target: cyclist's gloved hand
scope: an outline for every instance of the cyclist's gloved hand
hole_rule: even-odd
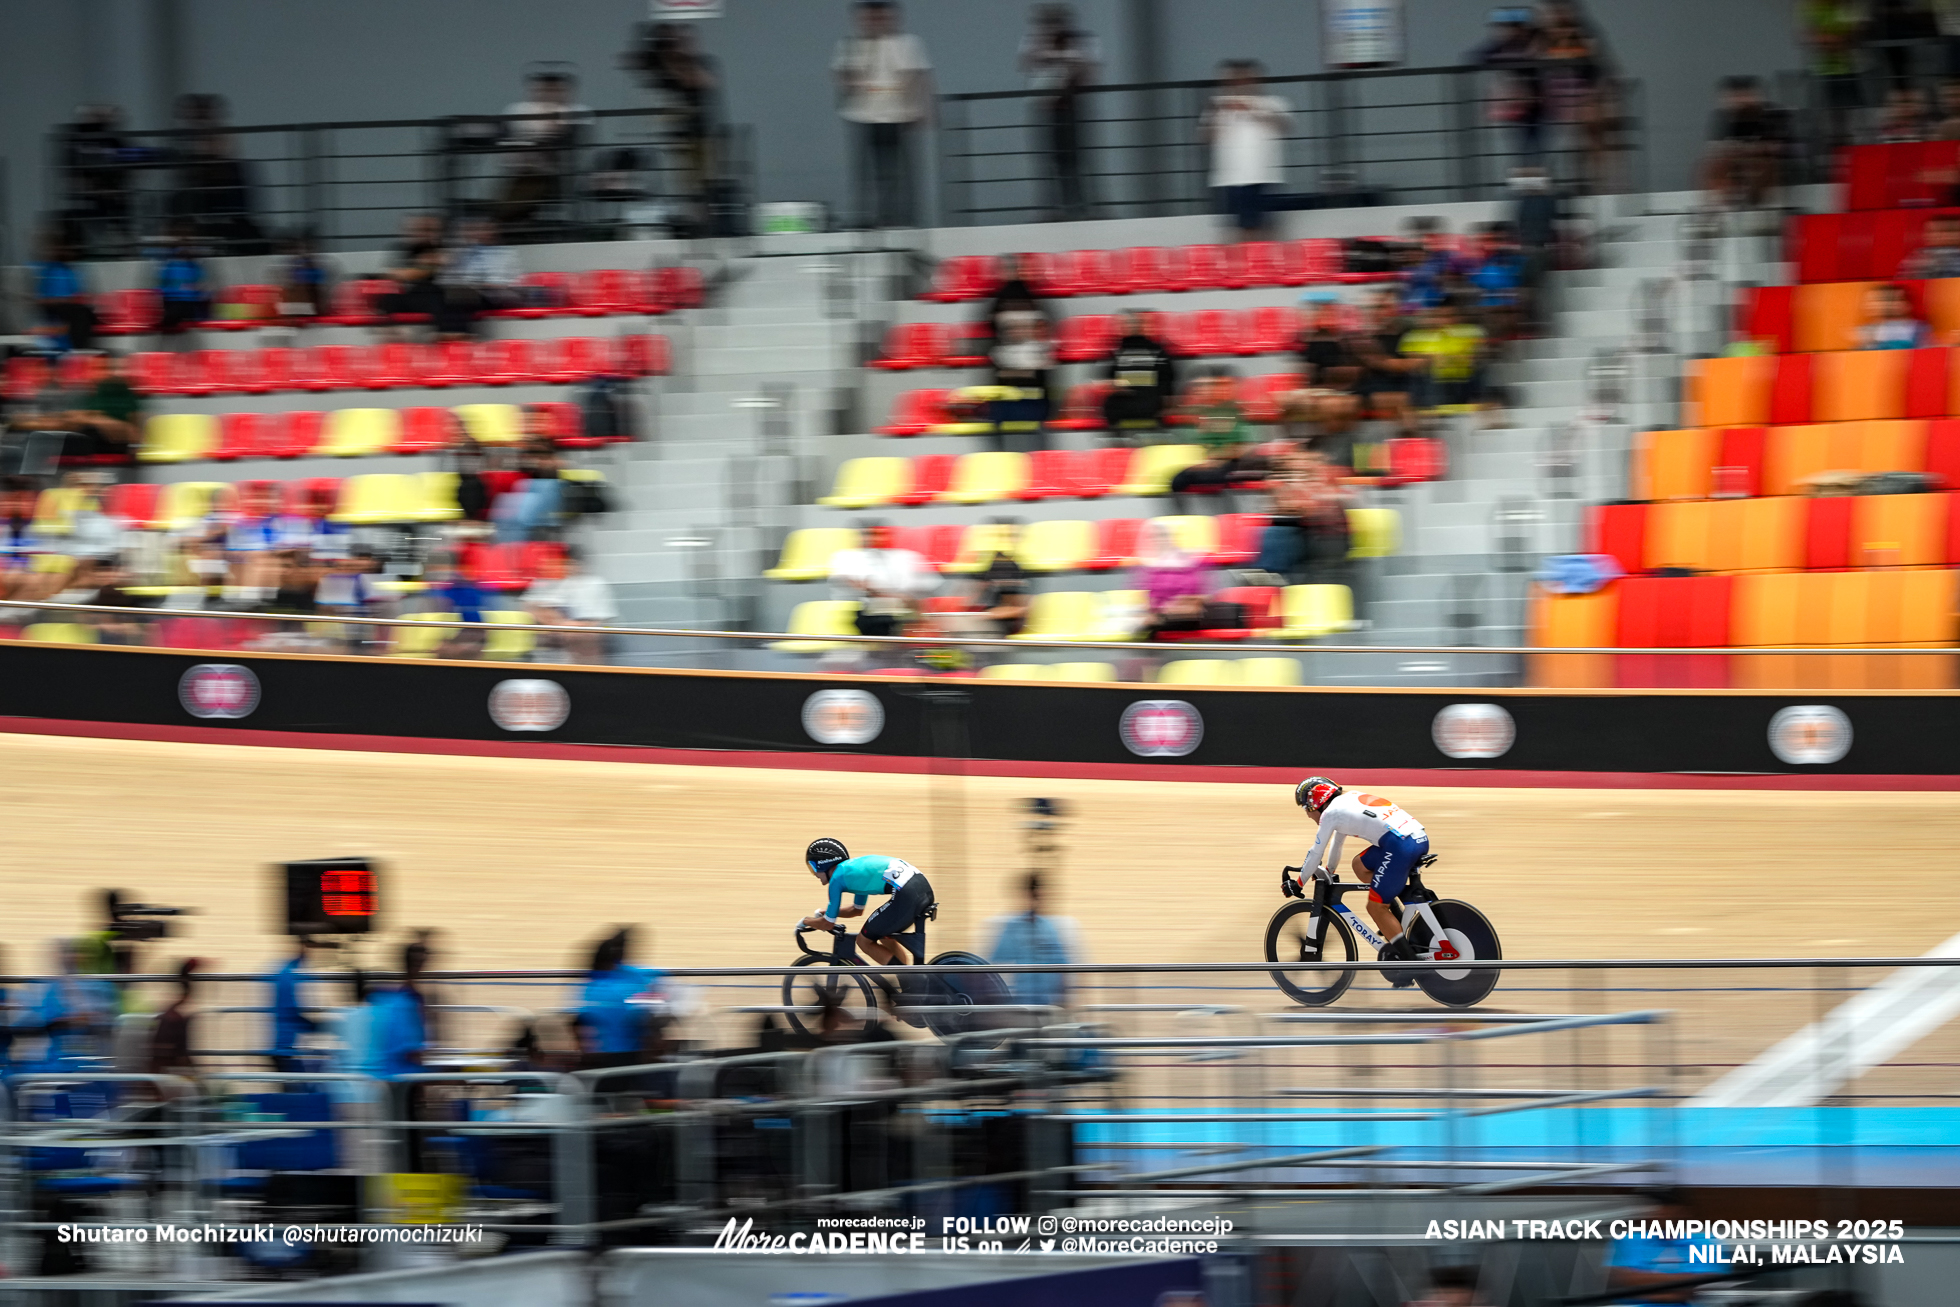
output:
[[[1305,897],[1297,881],[1300,869],[1296,867],[1288,867],[1282,868],[1282,892],[1285,897]]]

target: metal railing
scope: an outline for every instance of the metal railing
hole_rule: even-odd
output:
[[[1346,207],[1359,204],[1446,202],[1499,197],[1509,166],[1541,163],[1570,185],[1612,192],[1642,189],[1640,86],[1636,81],[1608,81],[1601,86],[1601,134],[1589,142],[1576,125],[1547,123],[1536,140],[1493,118],[1502,71],[1471,65],[1269,76],[1261,89],[1292,100],[1293,127],[1285,138],[1284,207]],[[1076,150],[1059,158],[1048,143],[1050,93],[1024,90],[940,96],[939,134],[942,207],[949,223],[965,225],[1042,220],[1053,216],[1138,217],[1210,212],[1208,153],[1197,125],[1219,82],[1206,80],[1084,86],[1075,94]],[[1072,165],[1078,174],[1082,201],[1063,203],[1059,172]]]
[[[659,227],[662,234],[725,234],[753,175],[748,129],[726,125],[699,142],[683,134],[673,113],[656,108],[583,112],[563,144],[525,145],[523,125],[550,115],[456,115],[443,118],[295,123],[117,132],[114,147],[63,131],[49,138],[46,168],[59,208],[50,216],[73,236],[85,258],[131,258],[176,229],[213,254],[269,253],[285,239],[305,232],[321,250],[373,249],[395,239],[401,215],[421,211],[454,216],[474,211],[498,217],[512,242],[609,240]],[[90,147],[85,156],[70,147],[78,140]]]

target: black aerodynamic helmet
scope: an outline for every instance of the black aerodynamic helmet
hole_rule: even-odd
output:
[[[827,883],[836,867],[851,857],[843,842],[833,838],[825,837],[814,841],[807,847],[805,855],[806,866],[821,880]]]

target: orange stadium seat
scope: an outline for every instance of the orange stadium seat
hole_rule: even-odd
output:
[[[1742,426],[1767,423],[1778,361],[1774,356],[1761,355],[1702,359],[1697,366],[1696,380],[1699,413],[1697,425],[1709,427]]]
[[[1707,498],[1712,488],[1712,470],[1719,443],[1719,432],[1708,428],[1689,428],[1680,430],[1643,432],[1636,438],[1632,479],[1633,497],[1646,500],[1691,499]]]
[[[1923,297],[1918,303],[1936,339],[1944,341],[1953,339],[1955,331],[1960,331],[1960,277],[1905,283],[1909,289],[1919,289]]]
[[[1652,505],[1646,524],[1642,571],[1670,568],[1710,571],[1711,538],[1717,509],[1732,501],[1694,500],[1659,501]]]
[[[1907,371],[1914,351],[1892,350],[1848,350],[1824,352],[1815,356],[1812,420],[1818,422],[1837,422],[1870,419],[1894,419],[1904,417]]]
[[[1766,443],[1763,494],[1802,494],[1806,479],[1825,472],[1921,471],[1925,465],[1927,424],[1922,420],[1844,422],[1771,428]]]
[[[1593,593],[1574,595],[1555,594],[1534,586],[1531,598],[1528,622],[1530,645],[1542,648],[1592,648],[1613,646],[1616,634],[1620,585],[1616,583]],[[1532,685],[1569,688],[1593,688],[1611,685],[1613,673],[1612,654],[1532,654],[1528,660]]]
[[[1709,568],[1722,572],[1747,572],[1796,569],[1803,565],[1809,508],[1817,501],[1796,495],[1717,501],[1720,524],[1711,529]]]
[[[1858,330],[1865,320],[1867,298],[1874,283],[1866,281],[1844,281],[1800,285],[1795,288],[1793,300],[1794,349],[1801,352],[1857,349],[1859,344]]]
[[[1938,566],[1946,561],[1950,495],[1942,493],[1857,496],[1851,500],[1854,506],[1850,522],[1849,557],[1851,566],[1873,568]]]

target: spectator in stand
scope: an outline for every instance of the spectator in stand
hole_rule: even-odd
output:
[[[1006,255],[1002,260],[1003,280],[996,289],[987,312],[987,321],[996,338],[1002,334],[1004,326],[1016,319],[1039,319],[1045,323],[1049,321],[1049,312],[1029,279],[1029,264],[1025,255]]]
[[[1106,373],[1113,386],[1104,401],[1103,415],[1112,435],[1136,426],[1159,428],[1167,401],[1175,394],[1175,362],[1167,347],[1148,332],[1147,320],[1142,312],[1128,311],[1121,315],[1122,333],[1109,360]]]
[[[1084,961],[1074,921],[1044,914],[1044,878],[1040,872],[1031,872],[1023,879],[1024,909],[993,922],[992,943],[985,956],[1002,965],[1065,965]],[[1007,976],[1015,998],[1021,1002],[1065,1009],[1069,1003],[1071,974],[1064,972],[1022,972]]]
[[[1417,407],[1426,411],[1473,408],[1481,404],[1484,397],[1482,380],[1487,336],[1482,328],[1463,319],[1456,301],[1447,298],[1421,314],[1421,325],[1403,337],[1400,347],[1401,355],[1422,361],[1424,367],[1418,378]]]
[[[98,453],[127,452],[140,444],[145,401],[132,384],[126,358],[117,354],[106,355],[101,375],[80,402],[79,409],[83,419],[104,446]]]
[[[1301,298],[1304,305],[1304,329],[1296,344],[1308,386],[1318,390],[1352,392],[1360,377],[1362,366],[1353,349],[1343,301],[1339,292],[1327,287],[1307,291]]]
[[[714,60],[699,49],[692,21],[653,24],[639,48],[627,55],[626,65],[637,72],[642,83],[662,95],[668,115],[670,140],[678,148],[685,195],[696,208],[693,224],[696,233],[707,230],[709,190],[715,167],[713,155],[719,75]]]
[[[954,619],[943,624],[953,634],[963,634],[983,638],[1009,638],[1023,628],[1031,602],[1031,585],[1027,573],[1009,551],[997,551],[991,555],[985,567],[969,577],[971,610],[945,616]]]
[[[1837,147],[1850,139],[1852,122],[1863,103],[1857,68],[1857,50],[1863,19],[1856,0],[1803,0],[1800,10],[1804,41],[1810,52],[1810,73],[1821,88],[1827,147]]]
[[[872,636],[896,635],[918,615],[918,601],[938,587],[938,576],[917,552],[896,547],[894,531],[885,523],[873,521],[862,526],[863,547],[836,553],[831,564],[830,580],[834,597],[859,602],[856,628],[860,634]]]
[[[275,280],[280,288],[280,315],[301,322],[319,317],[329,311],[332,300],[332,270],[330,262],[316,252],[314,238],[310,232],[302,231],[287,242],[283,258],[275,270]]]
[[[161,301],[158,331],[165,334],[181,333],[192,323],[208,320],[211,308],[211,291],[201,259],[197,256],[187,229],[179,224],[166,239],[156,258],[156,287]]]
[[[589,107],[574,102],[575,80],[569,72],[547,68],[527,76],[528,98],[505,106],[504,145],[512,152],[498,207],[498,217],[508,230],[531,225],[543,209],[570,196],[577,144],[593,118]]]
[[[1522,296],[1526,267],[1514,233],[1507,223],[1493,222],[1480,226],[1465,279],[1474,295],[1483,326],[1490,338],[1500,342],[1512,339],[1519,333]]]
[[[1907,260],[1900,273],[1905,279],[1940,279],[1960,277],[1960,216],[1940,214],[1931,217],[1926,224],[1923,246]]]
[[[549,626],[600,627],[614,624],[619,614],[609,584],[604,578],[584,570],[582,552],[576,547],[567,545],[561,550],[543,552],[538,564],[539,578],[528,587],[522,599],[526,610],[536,622]],[[562,632],[547,638],[562,647],[568,660],[575,663],[605,663],[610,637],[596,630],[588,632]]]
[[[497,497],[489,510],[499,543],[517,543],[542,538],[556,526],[563,495],[562,460],[554,445],[548,439],[528,440],[517,460],[521,478],[512,489]]]
[[[1916,316],[1908,293],[1902,285],[1884,284],[1872,288],[1867,297],[1867,320],[1859,329],[1860,349],[1918,349],[1930,343],[1931,333],[1927,324]]]
[[[61,590],[51,596],[51,602],[107,607],[142,607],[140,600],[125,589],[130,579],[119,557],[112,554],[105,557],[76,557]],[[60,620],[77,620],[93,629],[99,642],[104,644],[138,646],[146,643],[146,631],[141,621],[127,615],[90,613],[70,615]]]
[[[1020,48],[1020,65],[1032,89],[1043,94],[1038,106],[1046,121],[1048,158],[1054,193],[1053,217],[1065,221],[1086,218],[1089,212],[1081,154],[1080,91],[1094,82],[1101,58],[1096,38],[1076,27],[1073,12],[1068,4],[1039,4],[1032,13],[1032,25]]]
[[[1161,517],[1145,521],[1138,542],[1137,588],[1146,592],[1147,611],[1140,624],[1137,639],[1152,640],[1164,632],[1189,632],[1208,629],[1209,597],[1215,588],[1213,571],[1206,557],[1183,550],[1170,526]]]
[[[1545,0],[1538,32],[1537,51],[1545,86],[1548,115],[1552,122],[1572,124],[1582,149],[1584,175],[1595,184],[1603,182],[1607,123],[1605,52],[1599,38],[1581,14],[1576,0]]]
[[[316,1032],[321,1028],[306,1008],[301,988],[308,964],[318,945],[310,936],[295,936],[292,953],[274,974],[272,985],[272,1043],[269,1057],[276,1072],[296,1072],[308,1069],[303,1061],[302,1037]]]
[[[72,350],[89,351],[96,347],[97,316],[74,262],[75,251],[57,232],[49,231],[40,238],[41,259],[33,267],[35,309],[41,325],[39,331],[53,352],[62,353]]]
[[[1404,274],[1404,307],[1411,312],[1433,307],[1462,288],[1467,267],[1457,250],[1454,241],[1440,219],[1431,217],[1409,219],[1407,229],[1414,235],[1416,248],[1412,259]]]
[[[1782,113],[1765,100],[1758,78],[1735,75],[1722,80],[1719,105],[1710,133],[1711,143],[1704,160],[1704,186],[1720,206],[1731,209],[1756,209],[1764,207],[1778,190],[1788,134]]]
[[[522,267],[515,249],[500,242],[495,220],[480,216],[464,220],[459,229],[460,243],[453,249],[439,272],[439,283],[443,292],[444,328],[464,326],[464,333],[446,332],[453,339],[467,334],[467,325],[485,313],[516,307],[521,301]]]
[[[1169,487],[1179,513],[1191,512],[1188,496],[1194,493],[1214,493],[1240,481],[1252,479],[1263,473],[1263,460],[1248,455],[1252,432],[1243,409],[1235,397],[1236,382],[1230,370],[1220,367],[1208,371],[1195,385],[1188,412],[1194,420],[1194,434],[1204,450],[1203,460],[1174,474]]]
[[[1001,449],[1010,448],[1009,435],[1018,435],[1026,424],[1034,423],[1033,444],[1036,448],[1044,446],[1043,427],[1050,414],[1049,379],[1055,361],[1052,342],[1048,339],[1046,320],[1038,315],[1022,313],[1002,314],[1002,325],[990,354],[993,371],[993,385],[1002,393],[989,404],[989,413]]]
[[[1221,85],[1201,119],[1201,133],[1211,148],[1211,185],[1218,198],[1219,211],[1231,217],[1236,240],[1264,239],[1267,231],[1270,193],[1284,181],[1283,162],[1284,138],[1291,125],[1291,106],[1284,98],[1262,93],[1263,70],[1256,60],[1231,60],[1221,66]]]
[[[929,116],[933,97],[930,60],[919,37],[899,30],[899,8],[888,0],[860,0],[854,7],[858,35],[840,41],[831,62],[839,93],[839,112],[854,131],[857,189],[863,225],[873,228],[906,228],[918,226],[913,136]]]
[[[1516,132],[1518,157],[1527,165],[1543,158],[1546,103],[1538,50],[1538,32],[1529,6],[1510,6],[1492,11],[1490,32],[1485,41],[1466,56],[1465,62],[1496,70],[1486,113],[1491,121],[1511,128]]]
[[[1865,136],[1866,143],[1909,143],[1927,140],[1931,126],[1923,93],[1915,87],[1895,84],[1888,92],[1884,103],[1873,120]]]
[[[1361,327],[1350,338],[1350,345],[1363,367],[1356,388],[1363,410],[1395,421],[1406,433],[1413,430],[1413,410],[1408,398],[1421,362],[1403,355],[1400,347],[1409,327],[1401,315],[1397,292],[1393,288],[1377,288],[1364,302]]]
[[[409,315],[426,317],[433,322],[443,307],[439,277],[446,255],[443,239],[444,220],[437,214],[417,213],[403,217],[401,236],[385,257],[383,276],[393,284],[393,291],[380,297],[376,305],[378,311],[388,316]],[[405,328],[397,326],[394,334],[405,336]]]
[[[1317,583],[1345,583],[1349,542],[1348,509],[1354,506],[1354,496],[1339,481],[1333,468],[1314,450],[1296,449],[1280,456],[1277,473],[1272,477],[1273,519],[1263,535],[1255,570],[1266,584]]]
[[[198,958],[186,958],[179,963],[173,983],[175,992],[169,1004],[157,1013],[150,1031],[145,1072],[152,1075],[169,1075],[192,1078],[197,1075],[197,1061],[192,1046],[191,1027],[195,1014],[191,1008],[193,978],[201,964]]]

